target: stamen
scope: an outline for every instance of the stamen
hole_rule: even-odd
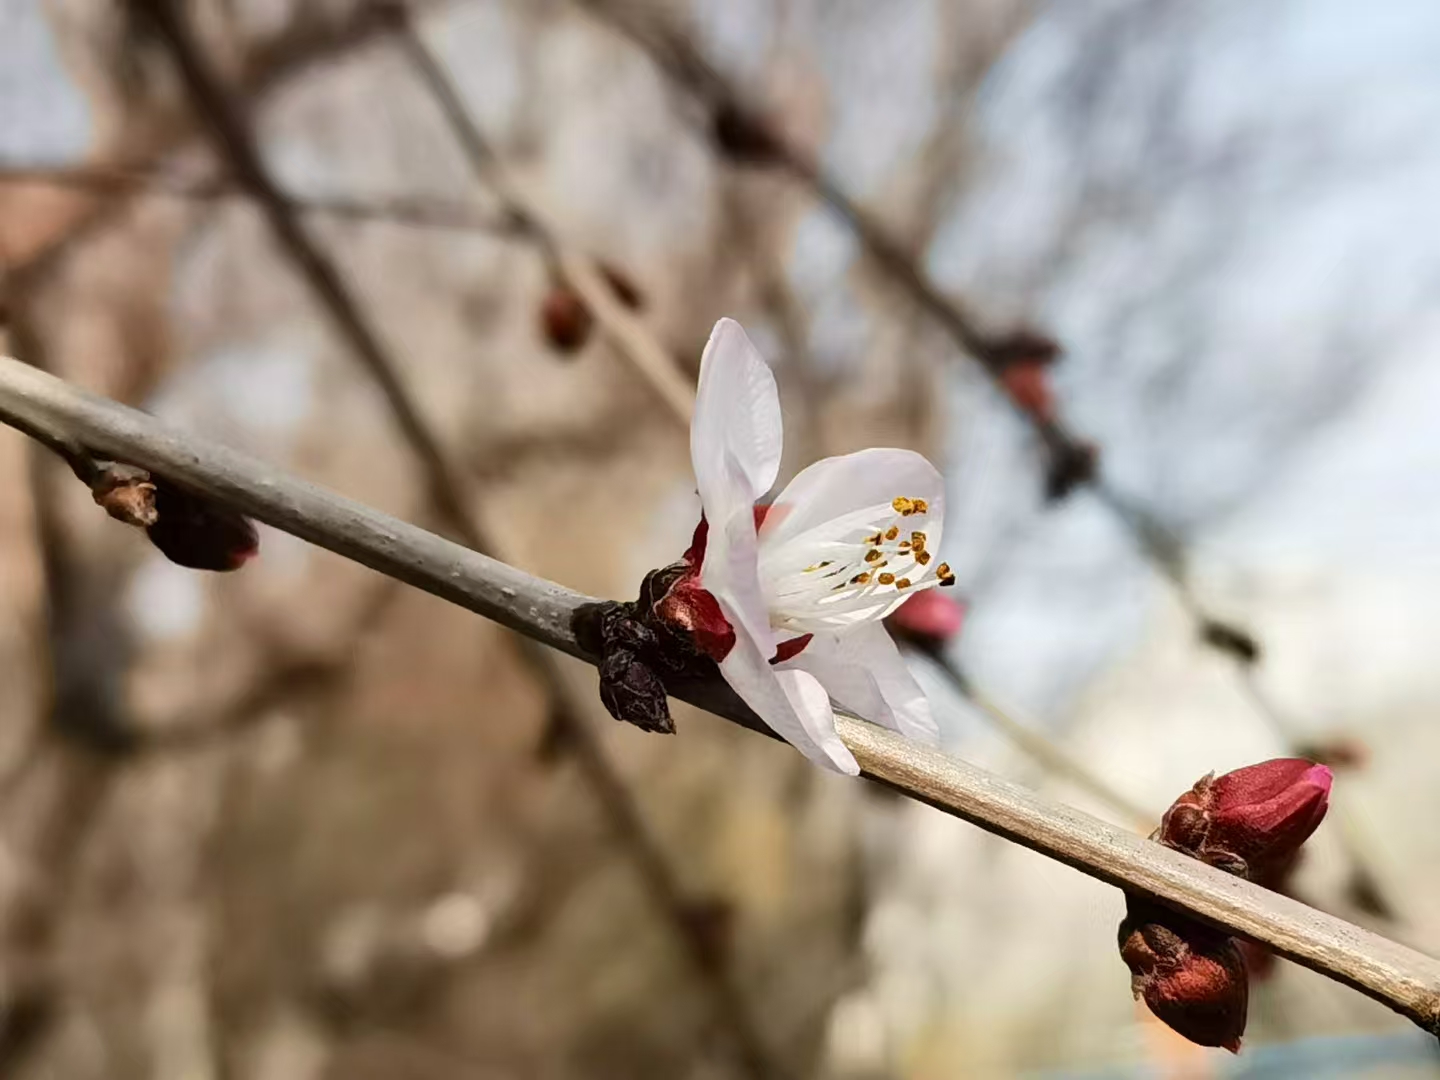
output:
[[[899,527],[893,525],[885,532],[884,536],[887,541],[892,541],[896,540],[899,534]]]
[[[882,558],[882,553],[878,548],[868,551],[864,557],[866,563],[874,563]]]
[[[877,546],[882,543],[883,537],[882,533],[877,533],[872,536],[867,537],[864,542],[865,544]]]
[[[925,532],[915,531],[911,537],[912,546],[918,550],[923,550],[927,542],[927,538]]]
[[[868,584],[871,578],[870,572],[863,572],[850,579],[850,584]]]
[[[931,554],[927,551],[921,550],[916,553],[915,558],[922,566],[928,565],[932,558]]]
[[[909,578],[901,578],[895,582],[897,589],[905,589],[910,587],[912,583]]]
[[[823,561],[808,567],[803,571],[806,573],[814,572],[832,565],[832,560],[825,560]]]
[[[901,541],[897,548],[904,553],[911,549],[911,542],[907,540],[908,541]]]
[[[917,498],[913,500],[915,512],[922,514],[928,513],[928,504],[926,500]]]
[[[914,502],[908,498],[901,496],[895,498],[892,502],[892,507],[896,513],[906,516],[914,513]]]
[[[887,572],[888,573],[881,573],[878,577],[879,584],[888,586],[896,582],[895,575]]]

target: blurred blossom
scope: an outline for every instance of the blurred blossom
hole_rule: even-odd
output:
[[[965,604],[937,591],[931,590],[916,595],[887,618],[887,625],[895,637],[927,652],[936,652],[961,632],[965,614]]]

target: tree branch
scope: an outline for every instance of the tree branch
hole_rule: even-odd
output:
[[[1367,994],[1434,1034],[1440,1032],[1440,961],[1150,842],[869,723],[841,715],[837,730],[870,778],[1111,885],[1156,900],[1228,932],[1260,942],[1285,957]],[[9,358],[0,358],[0,420],[12,425],[62,430],[92,453],[149,469],[173,482],[503,624],[546,645],[586,660],[569,625],[574,613],[591,598],[533,576],[280,471],[253,458],[164,426],[145,414],[91,395]],[[770,732],[724,683],[706,681],[672,687],[675,696],[755,731]]]

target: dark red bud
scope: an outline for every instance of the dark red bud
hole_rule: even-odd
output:
[[[1054,417],[1054,399],[1047,371],[1041,363],[1034,360],[1026,360],[1006,367],[1000,374],[1000,381],[1004,390],[1018,408],[1041,421],[1051,421]]]
[[[220,504],[180,489],[157,477],[154,492],[156,520],[146,528],[149,539],[171,561],[189,568],[222,572],[236,570],[259,552],[259,538],[255,526],[248,518]]]
[[[1132,994],[1144,1000],[1154,1016],[1194,1043],[1238,1052],[1247,1021],[1248,1005],[1248,980],[1244,957],[1234,939],[1160,906],[1130,899],[1127,917],[1120,925],[1118,939],[1121,956],[1131,972]]]
[[[546,339],[553,348],[565,354],[572,354],[580,350],[588,341],[593,329],[594,321],[593,316],[579,295],[567,286],[557,284],[549,292],[542,303],[541,312],[541,329]]]

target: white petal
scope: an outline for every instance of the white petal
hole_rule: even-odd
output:
[[[691,435],[692,463],[704,509],[711,521],[731,515],[743,501],[746,511],[776,483],[782,448],[782,422],[777,389],[773,374],[736,321],[722,318],[715,326],[702,357]]]
[[[805,649],[782,666],[811,672],[836,701],[861,717],[928,745],[938,745],[939,733],[927,699],[883,625],[871,621],[836,635],[817,635]]]
[[[772,628],[768,605],[760,583],[758,568],[758,544],[751,505],[746,503],[743,510],[720,521],[711,518],[701,574],[701,583],[715,598],[739,638],[747,639],[766,660],[775,653],[776,635]]]
[[[914,740],[933,746],[939,745],[939,730],[926,696],[883,624],[876,622],[861,625],[841,637],[846,649],[858,654],[869,673],[875,680],[894,717],[894,729]]]
[[[742,699],[777,733],[815,763],[849,775],[859,775],[859,765],[837,735],[829,697],[818,681],[803,671],[775,669],[746,635],[738,632],[736,645],[719,665],[723,676]]]
[[[852,519],[859,512],[878,505],[888,505],[898,496],[924,499],[930,505],[924,526],[931,550],[939,550],[944,506],[943,478],[928,460],[916,452],[900,449],[876,448],[818,461],[799,473],[777,497],[761,531],[763,546],[783,545],[820,530],[836,519]]]

